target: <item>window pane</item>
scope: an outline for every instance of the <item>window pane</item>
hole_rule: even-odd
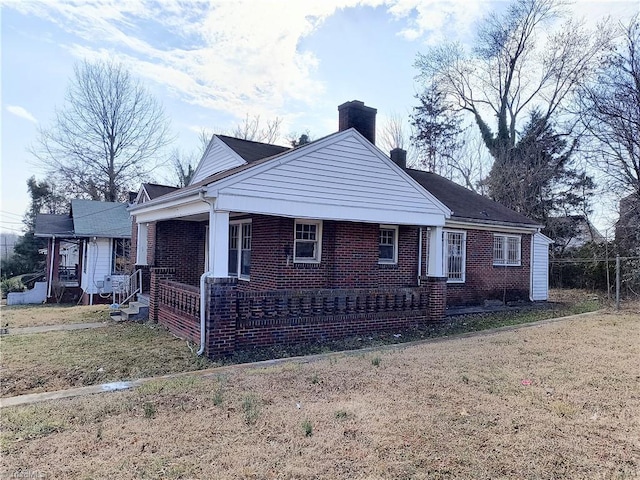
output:
[[[251,251],[249,250],[243,250],[241,256],[241,275],[244,276],[249,276],[250,274],[251,255]]]
[[[503,240],[504,238],[501,236],[494,236],[494,263],[503,263],[504,259]]]
[[[382,245],[382,243],[379,247],[379,258],[382,260],[393,260],[394,258],[394,250],[393,245]]]
[[[518,264],[520,260],[519,249],[519,237],[508,237],[508,264]]]
[[[239,226],[237,225],[230,225],[229,236],[229,248],[232,249],[237,249],[238,247],[238,234]]]
[[[230,249],[229,252],[229,263],[228,261],[229,274],[232,276],[237,276],[238,274],[238,250],[236,249]]]
[[[447,242],[447,260],[446,265],[448,278],[451,280],[463,280],[464,267],[463,262],[463,233],[447,232],[446,236]]]
[[[243,224],[242,233],[242,248],[243,250],[247,250],[251,249],[251,245],[252,225],[250,224]]]
[[[316,242],[301,241],[297,241],[295,245],[295,257],[299,259],[316,259],[315,252],[315,248]]]
[[[296,240],[316,240],[317,224],[306,224],[296,223]]]

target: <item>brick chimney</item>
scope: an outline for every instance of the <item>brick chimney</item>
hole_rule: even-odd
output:
[[[406,150],[399,148],[395,148],[390,151],[390,157],[392,161],[405,170],[407,167],[406,162],[407,152]]]
[[[373,144],[375,144],[375,121],[377,109],[365,106],[362,101],[354,100],[338,106],[339,116],[339,131],[343,131],[353,127]]]

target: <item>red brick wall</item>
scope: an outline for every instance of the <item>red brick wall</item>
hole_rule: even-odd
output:
[[[322,236],[322,252],[320,264],[293,264],[293,251],[294,219],[266,216],[252,216],[252,249],[251,282],[239,281],[239,288],[253,290],[300,288],[375,288],[379,286],[415,286],[417,282],[417,256],[418,228],[401,226],[399,230],[399,261],[397,265],[378,265],[379,224],[329,221],[323,221]],[[287,252],[291,256],[287,262]]]
[[[474,304],[482,304],[485,299],[503,300],[506,296],[506,301],[529,300],[530,278],[530,257],[531,235],[525,234],[521,235],[521,266],[493,266],[493,231],[468,230],[466,240],[466,276],[464,284],[447,283],[447,306]]]
[[[175,281],[198,287],[200,276],[204,273],[205,263],[205,250],[206,222],[172,221],[157,222],[153,230],[150,224],[149,237],[154,229],[155,244],[149,246],[149,251],[153,246],[154,266],[159,268],[170,267],[175,269]]]
[[[167,308],[164,306],[158,310],[158,323],[166,327],[172,333],[178,337],[192,342],[198,344],[200,343],[200,322],[199,318],[188,316],[178,310]]]
[[[320,323],[297,323],[290,325],[279,325],[236,329],[235,335],[235,350],[243,350],[258,347],[266,347],[274,345],[291,344],[311,342],[321,342],[353,336],[369,334],[377,332],[399,332],[427,322],[427,316],[387,316],[371,314],[369,315],[356,315],[340,317],[336,316],[333,320]],[[213,356],[217,353],[212,351]]]

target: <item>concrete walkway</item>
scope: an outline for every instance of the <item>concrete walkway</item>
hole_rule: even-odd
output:
[[[53,331],[66,331],[96,328],[104,327],[110,325],[110,322],[104,321],[106,322],[80,323],[64,324],[17,328],[9,328],[7,333],[3,333],[3,335],[19,335],[48,332]]]
[[[517,325],[501,327],[449,336],[444,336],[409,342],[370,347],[355,350],[343,351],[296,357],[289,357],[271,360],[218,367],[195,371],[183,372],[154,377],[143,378],[130,381],[122,381],[56,391],[21,395],[12,397],[0,398],[0,408],[38,403],[44,401],[61,399],[100,393],[131,389],[149,382],[186,376],[212,377],[229,372],[235,372],[247,369],[263,368],[286,363],[306,364],[334,357],[357,355],[365,353],[404,349],[413,346],[445,342],[453,340],[494,335],[495,334],[542,326],[567,320],[590,316],[601,313],[603,311],[596,311],[565,317],[561,317]]]

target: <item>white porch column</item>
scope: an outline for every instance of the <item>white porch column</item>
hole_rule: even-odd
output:
[[[220,278],[224,278],[228,277],[229,271],[228,265],[229,245],[229,211],[215,211],[212,207],[209,214],[209,271],[212,272],[213,277]]]
[[[431,227],[429,233],[429,246],[428,267],[427,276],[432,277],[444,277],[443,244],[443,227]]]

